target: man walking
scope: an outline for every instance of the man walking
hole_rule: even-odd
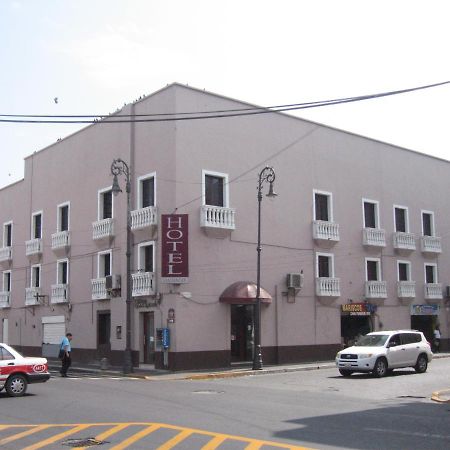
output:
[[[63,377],[67,377],[67,372],[71,364],[71,345],[70,341],[72,340],[72,335],[71,333],[67,333],[65,337],[64,336],[61,342],[60,350],[62,354],[62,364],[60,372],[62,378]]]

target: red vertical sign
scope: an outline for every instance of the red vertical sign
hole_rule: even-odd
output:
[[[171,214],[169,215],[161,215],[162,229],[162,237],[161,239],[162,251],[161,282],[166,283],[180,284],[188,282],[189,273],[188,254],[188,214]]]

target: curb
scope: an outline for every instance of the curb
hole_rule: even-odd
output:
[[[450,404],[450,389],[445,389],[447,390],[436,391],[432,393],[431,400],[436,401],[434,402],[445,403]]]

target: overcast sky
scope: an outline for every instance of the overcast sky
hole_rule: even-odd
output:
[[[379,0],[375,1],[297,0],[0,0],[0,114],[104,114],[175,81],[252,103],[266,106],[360,95],[407,88],[450,80],[450,3],[446,0]],[[351,104],[301,111],[297,114],[306,118],[450,160],[450,84],[441,87],[399,96]],[[24,157],[79,129],[80,125],[33,125],[0,123],[0,188],[22,178]]]

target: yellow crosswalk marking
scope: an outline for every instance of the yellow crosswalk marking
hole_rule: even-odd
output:
[[[207,443],[207,444],[203,446],[201,450],[216,450],[227,438],[227,436],[225,435],[217,435],[212,439]]]
[[[188,429],[184,429],[186,430],[182,431],[177,435],[158,448],[158,450],[169,450],[192,434],[193,434],[193,430]]]
[[[120,424],[96,436],[95,439],[99,441],[102,441],[117,433],[126,428],[130,426],[130,424],[126,423],[122,424]],[[77,447],[78,450],[85,450],[89,447]]]
[[[161,424],[151,424],[148,427],[135,434],[118,445],[114,446],[111,450],[120,450],[124,449],[146,436],[152,433],[156,430],[160,428],[161,428]]]
[[[4,439],[0,440],[0,446],[6,445],[6,444],[22,438],[31,435],[40,431],[51,427],[51,425],[43,425],[39,426],[36,426],[21,433],[16,434]],[[9,428],[6,426],[0,428]]]

